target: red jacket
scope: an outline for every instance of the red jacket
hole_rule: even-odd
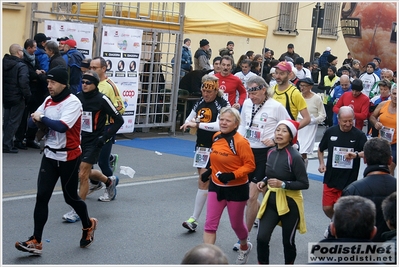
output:
[[[366,120],[369,116],[369,111],[370,101],[368,97],[364,94],[362,92],[358,97],[354,97],[352,93],[353,92],[345,92],[339,99],[337,103],[335,104],[333,108],[333,112],[338,115],[339,109],[342,106],[349,106],[354,110],[356,123],[355,121],[355,127],[362,131],[363,127],[365,118]]]

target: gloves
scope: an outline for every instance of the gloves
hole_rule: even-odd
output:
[[[201,179],[203,183],[204,181],[204,183],[208,181],[209,179],[210,174],[211,176],[212,170],[213,169],[207,169],[207,171],[202,174],[201,175]]]
[[[235,179],[235,177],[234,173],[221,173],[218,177],[219,181],[225,184],[226,184],[230,181]]]
[[[106,141],[105,137],[104,136],[100,136],[98,139],[97,143],[97,147],[100,148],[101,148],[105,145]]]

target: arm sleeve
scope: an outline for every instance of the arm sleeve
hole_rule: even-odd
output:
[[[60,120],[53,120],[47,117],[43,117],[41,122],[50,128],[57,132],[64,133],[70,128]]]
[[[189,122],[196,117],[196,112],[193,110],[192,109],[188,117],[186,118],[185,123],[188,123]]]
[[[296,180],[294,181],[285,181],[286,185],[286,189],[293,190],[309,189],[309,183],[308,176],[306,170],[305,164],[302,158],[303,157],[298,156],[293,158],[292,167],[292,172],[294,173]]]
[[[219,122],[219,118],[217,118],[215,122],[206,123],[202,123],[202,121],[199,125],[199,129],[210,131],[216,132],[220,130]]]
[[[108,115],[114,119],[114,122],[110,128],[105,132],[104,133],[106,140],[107,140],[116,134],[116,133],[124,123],[124,120],[122,116],[113,104],[111,100],[105,95],[103,95],[104,105],[104,109],[107,115]]]

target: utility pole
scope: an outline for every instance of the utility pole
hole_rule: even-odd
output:
[[[311,64],[314,60],[315,47],[316,45],[317,33],[319,26],[320,8],[321,7],[320,2],[317,2],[316,7],[315,5],[314,19],[312,20],[313,22],[313,33],[311,50],[310,55],[310,62]]]

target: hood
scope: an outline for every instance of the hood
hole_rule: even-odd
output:
[[[11,70],[14,66],[20,62],[22,62],[23,61],[19,58],[18,57],[7,54],[6,54],[3,59],[3,69],[6,71]]]

